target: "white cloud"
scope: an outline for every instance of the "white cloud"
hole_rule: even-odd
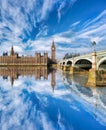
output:
[[[61,12],[63,8],[64,8],[66,4],[65,1],[62,1],[58,9],[58,22],[60,22],[61,18]]]
[[[64,14],[65,11],[63,10],[66,5],[68,10],[69,7],[72,7],[73,5],[77,0],[69,0],[68,2],[65,0],[61,2],[60,3],[59,7],[57,11],[58,19],[58,23],[59,23],[61,19],[62,13]]]
[[[85,25],[85,27],[89,26],[89,25],[94,23],[98,21],[99,20],[100,20],[104,17],[106,17],[106,10],[104,10],[104,11],[97,16],[97,17],[90,21]]]
[[[80,21],[78,21],[74,23],[69,27],[73,27],[78,25],[79,23],[80,25]]]
[[[48,14],[52,9],[56,1],[54,0],[55,1],[51,0],[44,0],[43,3],[41,14],[41,20],[46,18],[46,17]]]
[[[47,119],[47,115],[44,115],[42,112],[41,119],[42,125],[44,130],[55,130],[55,128],[53,126],[52,122]]]
[[[65,128],[61,121],[62,118],[60,112],[58,112],[58,123],[61,130],[65,130]],[[70,125],[71,125],[71,124],[70,123]]]
[[[40,37],[45,36],[48,34],[48,26],[46,25],[43,26],[43,24],[39,29],[39,31],[37,35],[36,34],[36,38]]]
[[[81,36],[81,37],[86,36],[92,35],[91,36],[94,34],[100,33],[101,32],[105,30],[106,26],[106,24],[103,25],[97,28],[91,29],[93,30],[88,30],[84,32],[83,33]]]
[[[98,37],[100,36],[96,37],[91,37],[91,42],[95,41],[98,45],[99,43],[99,42],[103,40],[103,37]]]

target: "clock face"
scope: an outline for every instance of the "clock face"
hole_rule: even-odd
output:
[[[54,48],[51,49],[54,50]]]

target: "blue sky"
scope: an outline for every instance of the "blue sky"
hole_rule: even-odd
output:
[[[62,58],[66,52],[75,52],[86,53],[91,51],[92,50],[92,46],[91,42],[95,40],[97,43],[97,50],[102,50],[106,49],[106,0],[14,0],[0,0],[0,54],[2,54],[3,50],[5,51],[10,49],[11,45],[13,45],[16,51],[20,53],[21,54],[27,54],[32,55],[35,51],[44,52],[49,52],[49,56],[50,54],[50,50],[51,44],[53,40],[55,41],[57,50],[57,54],[56,54],[58,58]]]

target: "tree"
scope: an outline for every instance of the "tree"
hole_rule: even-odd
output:
[[[68,53],[67,52],[63,58],[64,59],[72,58],[73,57],[80,56],[80,54],[78,53],[69,53],[71,54]]]

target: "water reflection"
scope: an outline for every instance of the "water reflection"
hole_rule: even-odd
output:
[[[71,75],[68,73],[63,73],[62,71],[54,69],[47,69],[46,67],[28,68],[24,68],[0,68],[0,76],[1,74],[0,81],[0,130],[89,130],[89,125],[91,130],[106,130],[106,87],[97,88],[83,87],[83,85],[87,80],[87,74],[81,75],[75,74],[77,75]],[[9,83],[11,78],[11,84]],[[12,83],[13,87],[10,87]]]
[[[73,82],[76,82],[82,85],[83,86],[94,87],[98,87],[96,86],[104,87],[102,86],[106,87],[106,70],[101,70],[101,69],[97,71],[95,71],[95,76],[94,73],[90,73],[89,75],[89,71],[85,70],[78,69],[77,71],[73,72],[74,73],[70,75],[70,72],[67,72],[67,78],[68,77],[70,77]],[[63,72],[63,73],[65,76],[66,72]]]
[[[98,86],[105,86],[106,88],[106,69],[104,70],[102,70],[98,71],[97,76],[97,82]]]
[[[1,67],[0,70],[0,76],[2,76],[5,81],[6,79],[7,81],[8,77],[11,83],[11,85],[12,87],[14,83],[14,79],[15,80],[19,78],[19,76],[25,77],[23,76],[34,76],[35,78],[35,80],[39,80],[43,78],[45,80],[49,79],[48,78],[48,76],[51,72],[51,85],[54,91],[55,83],[55,77],[56,69],[54,68],[49,68],[49,69],[45,66],[46,67],[42,66],[44,67],[36,66],[38,67]]]

